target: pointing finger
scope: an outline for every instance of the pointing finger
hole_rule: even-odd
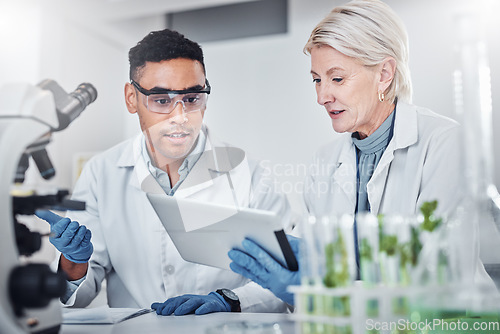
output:
[[[46,221],[51,225],[53,225],[60,221],[63,217],[60,216],[48,210],[36,210],[35,215],[40,218]]]

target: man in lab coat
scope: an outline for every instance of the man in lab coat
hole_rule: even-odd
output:
[[[46,211],[37,214],[52,225],[53,236],[50,240],[62,254],[59,261],[59,269],[68,275],[68,292],[62,300],[65,305],[75,307],[86,307],[99,293],[103,279],[107,279],[107,299],[110,307],[152,307],[162,315],[232,311],[277,312],[286,311],[286,305],[269,291],[233,272],[187,262],[183,260],[148,200],[145,191],[153,185],[170,195],[227,204],[228,199],[237,201],[237,205],[276,212],[287,222],[291,210],[285,197],[272,191],[271,181],[260,165],[243,155],[235,168],[229,174],[233,191],[228,186],[228,178],[208,177],[205,155],[213,155],[216,147],[228,147],[215,139],[203,122],[210,86],[206,76],[203,54],[200,45],[169,29],[150,33],[129,51],[131,83],[126,83],[124,89],[126,105],[129,112],[138,115],[142,133],[92,158],[85,167],[74,189],[73,198],[86,202],[86,210],[82,212],[71,212],[71,219],[63,218]]]

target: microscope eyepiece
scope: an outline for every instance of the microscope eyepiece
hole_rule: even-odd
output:
[[[97,96],[97,90],[91,83],[83,83],[78,86],[77,89],[69,94],[53,80],[47,79],[38,84],[40,88],[51,91],[54,97],[59,124],[58,128],[52,130],[55,131],[60,131],[66,128],[73,120],[77,118],[80,114],[88,105],[96,100]]]
[[[85,107],[96,100],[97,96],[97,91],[93,85],[89,83],[81,83],[74,92],[70,93],[70,95],[72,95],[84,102],[81,103],[85,105]]]
[[[83,83],[78,86],[76,90],[70,93],[69,95],[77,99],[80,104],[80,108],[75,107],[74,106],[72,110],[68,110],[68,115],[72,122],[90,103],[95,101],[97,97],[97,91],[93,85],[89,83]]]

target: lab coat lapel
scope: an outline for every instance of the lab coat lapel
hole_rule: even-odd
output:
[[[161,187],[150,173],[142,156],[142,145],[144,138],[142,133],[129,142],[130,148],[124,149],[116,165],[122,168],[133,168],[133,171],[129,180],[129,185],[134,188],[141,189],[146,192],[153,193],[165,193]]]
[[[418,139],[418,133],[416,109],[414,107],[404,103],[398,103],[395,118],[393,137],[388,145],[371,178],[367,185],[368,200],[370,204],[371,212],[378,215],[382,202],[391,162],[393,161],[396,150],[406,148],[415,143]]]
[[[368,200],[370,204],[370,209],[373,214],[378,214],[385,188],[387,176],[390,168],[390,164],[394,157],[394,144],[392,140],[386,149],[379,162],[370,180],[367,185]]]
[[[338,161],[337,167],[333,174],[333,179],[335,183],[339,185],[340,188],[344,193],[350,205],[352,205],[353,211],[356,203],[356,163],[355,159],[356,155],[354,144],[352,142],[349,137],[350,144],[344,145]],[[332,205],[336,205],[333,202]]]

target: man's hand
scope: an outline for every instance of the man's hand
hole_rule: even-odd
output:
[[[246,277],[257,283],[263,287],[269,289],[278,297],[290,305],[294,305],[293,294],[287,291],[288,285],[300,285],[300,271],[293,272],[284,267],[273,258],[260,246],[251,240],[245,239],[242,244],[245,251],[234,249],[228,252],[228,255],[231,259],[230,267],[233,271]],[[286,235],[297,260],[299,260],[299,245],[300,239]]]
[[[37,210],[35,214],[40,218],[48,222],[51,226],[51,230],[49,240],[63,255],[69,261],[80,264],[88,262],[93,252],[93,246],[91,242],[91,231],[84,226],[75,221],[72,221],[68,218],[61,217],[47,210]]]
[[[154,303],[151,305],[151,309],[155,309],[157,314],[167,316],[173,314],[177,316],[181,315],[192,314],[201,315],[216,312],[231,312],[231,307],[224,299],[222,296],[215,292],[212,292],[207,295],[194,295],[188,294],[176,297],[170,298],[163,303]]]

